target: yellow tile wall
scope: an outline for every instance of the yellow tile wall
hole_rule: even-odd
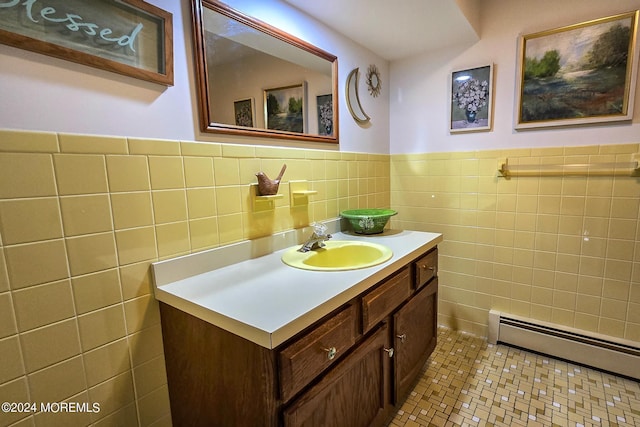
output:
[[[166,426],[171,424],[158,304],[152,295],[151,262],[299,227],[338,216],[342,209],[390,206],[390,163],[387,155],[129,138],[0,130],[0,361],[0,394],[6,402],[55,402],[66,401],[100,403],[101,412],[89,414],[36,414],[0,413],[0,425],[110,425]],[[261,170],[273,178],[285,162],[288,166],[279,192],[286,196],[276,201],[274,210],[254,211],[249,184],[256,183],[255,173]],[[293,207],[289,206],[289,180],[306,180],[319,193],[309,198],[309,206]],[[619,259],[626,247],[611,249]],[[625,289],[617,289],[610,297],[614,301]]]
[[[398,155],[391,155],[391,206],[400,213],[391,220],[396,228],[443,232],[445,239],[440,248],[440,290],[439,321],[447,326],[486,336],[489,310],[493,309],[633,341],[640,341],[640,178],[618,175],[554,176],[548,174],[514,177],[509,180],[497,177],[498,163],[508,157],[510,164],[537,165],[588,163],[631,162],[633,154],[640,150],[640,144],[614,145]]]

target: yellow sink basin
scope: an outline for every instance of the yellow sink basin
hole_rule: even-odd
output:
[[[351,270],[365,268],[380,264],[390,259],[394,253],[387,247],[379,244],[361,241],[325,241],[325,247],[305,252],[299,252],[300,245],[291,248],[284,253],[281,260],[286,264],[293,267],[302,269],[318,271],[332,271]]]

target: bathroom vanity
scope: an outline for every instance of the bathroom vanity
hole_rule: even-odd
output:
[[[256,250],[231,249],[237,255],[243,253],[249,258],[236,263],[219,260],[228,256],[221,253],[198,254],[154,264],[156,296],[160,301],[163,337],[173,424],[195,426],[367,426],[384,424],[409,391],[436,344],[438,279],[437,274],[438,259],[437,244],[443,239],[440,234],[392,230],[374,238],[336,233],[333,238],[346,240],[363,239],[389,246],[395,254],[387,263],[365,269],[334,272],[305,271],[284,265],[280,260],[282,250],[255,257]],[[202,271],[214,259],[224,264],[210,271]]]

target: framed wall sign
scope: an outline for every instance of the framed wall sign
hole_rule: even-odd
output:
[[[629,120],[633,118],[633,100],[637,76],[638,58],[637,34],[638,30],[638,11],[594,20],[565,27],[522,36],[518,61],[517,96],[515,124],[516,129],[556,126],[563,126]]]
[[[173,85],[173,35],[172,14],[141,0],[5,0],[0,3],[0,42],[16,47],[165,85]]]
[[[493,64],[456,71],[451,74],[450,123],[449,129],[451,133],[479,131],[490,131],[492,126],[493,94]]]

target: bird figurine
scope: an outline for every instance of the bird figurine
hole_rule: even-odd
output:
[[[259,195],[263,196],[274,195],[278,193],[278,190],[281,179],[286,169],[286,164],[284,164],[279,174],[275,179],[271,180],[261,171],[255,174],[258,180],[258,185]]]

